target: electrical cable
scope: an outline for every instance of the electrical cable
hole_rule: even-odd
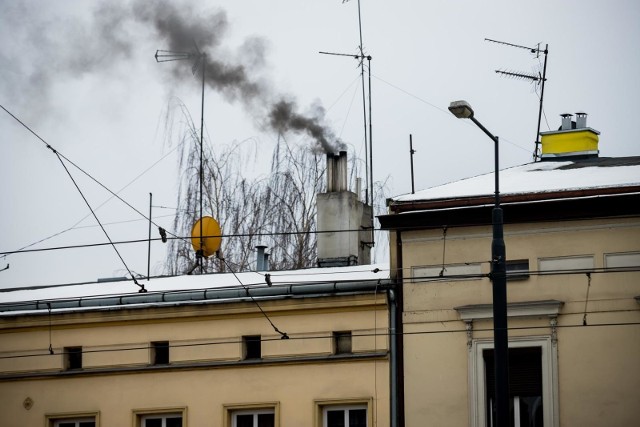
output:
[[[276,332],[281,335],[281,339],[290,339],[286,332],[283,332],[279,330],[264,311],[260,305],[251,294],[249,291],[249,288],[246,287],[236,274],[231,267],[224,258],[219,258],[227,267],[231,272],[238,282],[245,290],[247,294],[250,298],[255,304],[270,324],[274,330]]]
[[[0,104],[0,108],[1,108],[28,131],[44,144],[49,149],[58,156],[58,157],[62,163],[61,157],[63,159],[73,166],[101,187],[137,213],[143,218],[152,222],[155,226],[159,227],[159,225],[155,223],[148,217],[107,187],[71,160],[55,149],[33,130],[8,110],[4,106]],[[170,152],[147,169],[142,173],[145,173],[171,153]],[[142,174],[132,180],[132,183],[139,178]],[[175,234],[169,232],[172,236],[177,237]],[[179,144],[176,149],[180,146]],[[129,184],[122,189],[127,187]]]
[[[417,331],[398,333],[388,333],[384,335],[399,336],[437,335],[441,334],[468,333],[467,329],[452,329],[448,330],[422,331]],[[238,344],[243,341],[234,339],[232,340],[225,340],[205,342],[178,344],[172,344],[171,348],[184,348],[202,346],[211,346],[229,344]],[[83,349],[82,353],[110,353],[124,351],[146,350],[150,347],[148,345],[142,346],[138,345],[124,348],[87,350]],[[0,360],[7,360],[34,357],[49,356],[50,354],[48,350],[41,351],[43,352],[4,356],[0,355]],[[612,322],[608,323],[600,323],[587,325],[588,328],[603,327],[632,326],[640,326],[640,322]],[[323,340],[332,339],[333,335],[307,335],[298,337],[292,336],[287,338],[292,341],[317,340],[321,339]],[[508,331],[519,331],[549,329],[550,325],[532,326],[507,327]],[[583,324],[570,324],[566,325],[556,325],[555,328],[560,329],[583,328]],[[352,337],[375,337],[378,333],[360,333],[352,334]],[[494,328],[474,328],[474,332],[492,332]],[[283,338],[261,338],[261,342],[279,341]],[[626,310],[629,311],[638,311],[636,310]]]
[[[110,244],[113,248],[119,258],[124,266],[131,276],[134,283],[140,288],[139,292],[143,293],[147,291],[144,286],[145,285],[140,285],[126,263],[104,227],[101,223],[99,219],[88,201],[80,188],[65,164],[62,159],[60,154],[54,149],[48,146],[54,153],[57,157],[63,167],[84,201],[107,238]]]

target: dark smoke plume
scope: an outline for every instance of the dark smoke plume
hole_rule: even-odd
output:
[[[249,38],[234,52],[230,52],[223,44],[229,24],[225,11],[221,10],[202,12],[181,1],[157,0],[133,0],[127,3],[104,0],[94,11],[92,22],[87,23],[64,12],[53,18],[41,14],[39,4],[28,2],[0,2],[0,14],[5,16],[5,26],[0,28],[0,35],[3,39],[21,41],[14,44],[9,43],[0,48],[0,62],[3,66],[3,79],[0,93],[16,103],[23,103],[26,109],[43,116],[56,109],[49,105],[49,97],[56,82],[93,75],[100,76],[114,71],[127,72],[127,62],[134,55],[140,55],[140,46],[153,46],[160,49],[183,52],[205,52],[205,64],[199,64],[199,73],[204,69],[207,86],[223,96],[228,102],[240,104],[257,124],[275,132],[302,132],[313,138],[319,151],[337,151],[343,147],[324,122],[324,109],[312,105],[308,113],[299,111],[294,98],[277,92],[263,75],[265,63],[266,43],[262,38]],[[191,61],[176,61],[161,67],[181,82],[191,77]],[[22,16],[33,17],[25,27]],[[153,61],[153,52],[149,52],[149,61]]]
[[[134,18],[140,22],[152,25],[161,40],[168,44],[168,50],[194,52],[196,48],[205,53],[205,64],[198,69],[200,73],[205,69],[205,81],[209,87],[220,93],[230,102],[240,102],[246,110],[260,123],[266,124],[271,130],[281,133],[294,132],[305,133],[314,139],[318,149],[327,152],[341,150],[343,145],[323,123],[324,108],[316,106],[309,116],[299,112],[295,101],[286,101],[282,95],[274,96],[265,82],[257,79],[259,68],[264,64],[265,44],[261,39],[255,38],[245,41],[240,50],[244,60],[234,59],[227,54],[221,52],[220,46],[228,25],[225,11],[219,11],[208,16],[197,15],[193,10],[162,0],[151,3],[139,1],[134,7]],[[189,68],[176,61],[173,68],[174,76],[183,79]]]

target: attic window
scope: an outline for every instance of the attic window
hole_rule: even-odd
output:
[[[261,359],[261,335],[254,335],[252,336],[242,336],[243,344],[243,359]]]
[[[506,260],[506,266],[507,278],[509,281],[520,280],[525,280],[529,278],[529,259],[521,259],[519,260]]]
[[[334,354],[348,354],[352,353],[352,331],[339,331],[333,333],[334,349]]]
[[[71,370],[82,369],[82,347],[64,347],[64,364],[65,370]]]
[[[160,341],[158,342],[151,342],[151,365],[162,365],[169,364],[169,341]]]

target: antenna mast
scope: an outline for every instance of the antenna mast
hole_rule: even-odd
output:
[[[544,88],[545,88],[547,64],[548,48],[548,44],[546,44],[543,51],[540,47],[540,43],[538,43],[536,47],[529,47],[485,38],[485,41],[487,41],[511,47],[523,49],[530,51],[530,53],[535,54],[537,59],[542,52],[544,55],[544,60],[543,71],[541,76],[539,72],[536,74],[502,70],[495,70],[495,72],[504,76],[527,80],[531,81],[537,84],[541,84],[541,92],[539,102],[539,107],[535,145],[533,156],[535,162],[540,159],[540,132],[541,118],[543,110]]]

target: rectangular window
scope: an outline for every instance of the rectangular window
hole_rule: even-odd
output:
[[[334,354],[348,354],[352,353],[352,331],[341,331],[339,332],[333,332],[334,350]]]
[[[242,336],[243,346],[243,359],[261,359],[261,335],[254,335],[252,336]]]
[[[520,280],[524,280],[529,278],[529,259],[522,259],[520,260],[506,260],[506,268],[507,278],[509,281]]]
[[[605,262],[605,268],[631,268],[640,266],[640,252],[631,252],[627,253],[605,254],[604,258]]]
[[[182,414],[175,413],[173,414],[161,414],[143,415],[139,417],[140,423],[140,427],[183,427],[183,418]]]
[[[82,347],[64,347],[64,366],[65,370],[71,370],[82,369]]]
[[[510,425],[526,427],[559,426],[557,364],[557,348],[552,342],[552,336],[546,337],[525,337],[509,340],[509,381]],[[469,376],[474,387],[470,390],[471,408],[470,427],[495,427],[495,361],[492,341],[474,340],[470,354]]]
[[[355,405],[351,406],[327,406],[323,408],[323,422],[322,427],[367,427],[367,409],[366,405]]]
[[[231,427],[275,427],[275,414],[273,409],[263,409],[261,410],[250,410],[236,411],[232,412],[232,422]]]
[[[573,271],[586,271],[593,270],[594,266],[594,256],[572,256],[569,257],[543,258],[539,259],[539,268],[540,272],[550,272]]]
[[[49,425],[56,427],[95,427],[96,425],[95,418],[91,417],[90,418],[74,419],[64,419],[50,420]]]
[[[169,364],[169,341],[160,341],[158,342],[151,342],[151,365],[162,365]]]
[[[543,426],[542,365],[542,351],[540,347],[523,347],[519,348],[509,348],[509,385],[510,418],[513,422],[512,426],[519,426],[534,427]],[[495,362],[493,349],[485,349],[483,353],[486,376],[486,425],[492,427],[496,425],[494,421],[496,416],[495,395]]]
[[[412,267],[412,277],[414,282],[424,282],[441,280],[446,279],[447,281],[456,280],[476,280],[481,278],[482,270],[480,264],[451,264],[447,265]]]

